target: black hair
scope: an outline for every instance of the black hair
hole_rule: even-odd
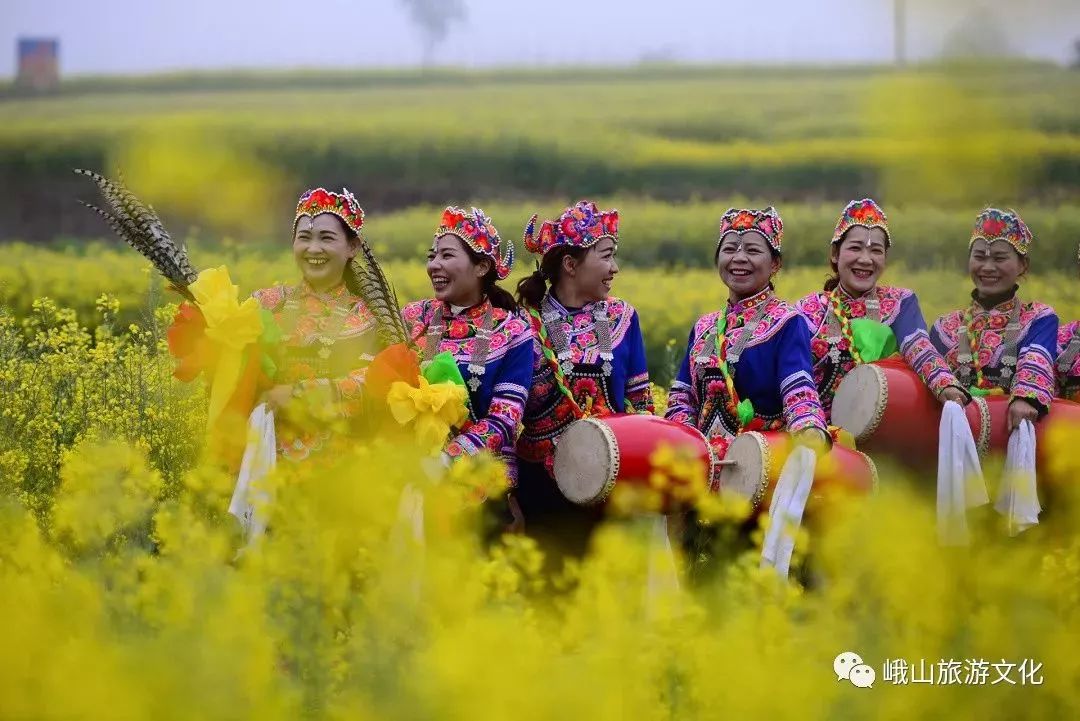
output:
[[[544,255],[537,270],[519,282],[517,286],[517,302],[522,305],[538,309],[549,288],[554,286],[560,279],[562,272],[562,259],[569,256],[579,262],[583,260],[589,249],[566,245],[553,248]]]
[[[496,262],[492,257],[475,251],[462,241],[462,246],[473,264],[477,265],[486,260],[490,265],[488,272],[481,278],[481,292],[486,295],[494,307],[506,310],[512,313],[517,311],[518,304],[510,292],[498,285]]]

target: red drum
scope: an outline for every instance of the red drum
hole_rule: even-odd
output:
[[[845,376],[837,389],[832,406],[832,422],[853,434],[860,448],[872,453],[884,453],[914,459],[936,459],[942,406],[914,371],[901,361],[890,360],[858,365]],[[978,432],[979,418],[977,410],[968,406],[968,418],[974,433]]]
[[[981,407],[979,428],[975,436],[980,454],[985,454],[987,450],[991,450],[1005,452],[1008,442],[1007,417],[1010,397],[1003,395],[978,398],[969,407],[977,405]],[[1080,404],[1067,400],[1055,398],[1047,415],[1035,424],[1037,460],[1041,467],[1045,445],[1042,441],[1048,429],[1059,424],[1066,424],[1080,429]]]
[[[704,436],[694,428],[655,416],[628,414],[578,420],[567,427],[558,440],[554,456],[554,473],[557,485],[564,496],[576,504],[589,506],[604,503],[619,483],[646,485],[653,468],[649,458],[661,446],[689,449],[693,455],[704,463],[707,470],[712,467],[712,454]]]
[[[786,432],[775,431],[761,432],[751,431],[740,434],[732,441],[724,460],[735,462],[722,468],[719,478],[720,493],[734,493],[749,500],[751,504],[751,514],[767,511],[771,497],[785,462],[795,444]],[[878,483],[877,471],[873,461],[865,454],[835,444],[830,451],[818,459],[810,502],[811,507],[836,494],[862,496],[872,492]]]
[[[936,464],[941,406],[915,372],[901,362],[889,360],[856,366],[841,382],[833,401],[832,422],[854,435],[860,447],[870,452],[889,454],[911,463]],[[1003,452],[1007,447],[1007,410],[1010,397],[1003,395],[974,398],[964,409],[980,454],[991,450]],[[1080,423],[1080,404],[1055,398],[1046,418],[1036,424],[1037,438],[1041,438],[1049,426],[1059,423]]]

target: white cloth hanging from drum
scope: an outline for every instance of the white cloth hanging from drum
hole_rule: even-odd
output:
[[[1041,508],[1037,495],[1036,472],[1036,441],[1034,425],[1028,420],[1023,420],[1011,433],[1008,443],[1006,461],[1001,484],[995,504],[995,509],[1006,518],[1008,534],[1014,536],[1039,523],[1038,518]]]
[[[779,576],[787,579],[795,541],[795,534],[800,526],[804,510],[808,501],[813,482],[817,459],[814,451],[804,446],[797,446],[785,463],[773,493],[769,509],[769,522],[762,549],[761,568],[774,567]]]
[[[276,441],[273,411],[264,404],[260,404],[249,414],[248,439],[237,480],[228,510],[233,515],[241,522],[247,543],[264,534],[267,524],[266,509],[271,500],[270,492],[259,482],[268,476],[276,467]]]
[[[976,445],[962,406],[954,401],[947,401],[943,407],[939,429],[937,492],[937,521],[939,540],[944,546],[968,545],[970,538],[966,516],[967,509],[989,503],[987,492]]]

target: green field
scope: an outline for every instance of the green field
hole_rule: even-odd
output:
[[[777,204],[828,201],[828,211],[854,196],[874,195],[890,206],[936,206],[971,216],[986,202],[1055,209],[1076,200],[1080,186],[1080,73],[1047,65],[1023,64],[989,67],[927,67],[903,73],[881,68],[789,69],[685,67],[528,71],[191,76],[75,81],[54,97],[0,96],[0,185],[8,189],[0,200],[0,239],[98,235],[97,227],[72,201],[82,186],[67,174],[72,166],[126,170],[136,190],[144,190],[173,222],[251,238],[276,227],[298,191],[313,184],[349,185],[373,214],[423,204],[470,203],[554,207],[582,196],[615,197],[630,220],[640,200],[725,206],[739,195]]]
[[[918,290],[928,320],[966,300],[964,258],[972,220],[986,203],[1019,209],[1036,236],[1026,294],[1056,305],[1065,319],[1080,315],[1075,269],[1080,230],[1080,72],[1035,63],[990,66],[931,66],[900,72],[883,68],[791,68],[649,67],[614,69],[188,75],[70,81],[53,97],[26,97],[0,92],[0,184],[0,241],[28,241],[0,246],[0,303],[25,319],[35,298],[50,296],[93,327],[96,297],[107,292],[120,299],[123,321],[145,321],[150,283],[143,264],[130,251],[83,244],[109,235],[102,222],[75,201],[97,199],[93,184],[69,172],[75,166],[124,172],[131,188],[157,209],[175,236],[186,238],[200,267],[226,262],[245,291],[294,276],[286,248],[296,193],[311,186],[350,187],[368,211],[365,234],[392,271],[407,300],[429,292],[420,264],[443,205],[482,205],[506,238],[517,239],[533,211],[550,218],[580,196],[620,210],[622,274],[615,290],[641,309],[653,375],[664,382],[693,317],[724,302],[710,265],[718,218],[729,205],[777,205],[785,221],[785,265],[780,292],[792,299],[821,285],[833,223],[846,200],[872,194],[889,212],[894,244],[888,281]],[[518,243],[521,273],[533,263]]]

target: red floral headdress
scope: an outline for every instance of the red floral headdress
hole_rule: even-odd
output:
[[[783,233],[783,223],[776,210],[771,206],[763,210],[730,208],[721,218],[717,249],[727,232],[734,232],[741,235],[747,232],[754,231],[761,233],[775,252],[781,253]]]
[[[457,237],[475,252],[488,256],[494,261],[498,280],[504,280],[510,274],[514,261],[514,248],[511,242],[503,243],[495,227],[482,210],[473,207],[470,213],[451,205],[443,211],[439,226],[435,234],[435,239],[448,234]]]
[[[524,244],[528,251],[542,256],[555,247],[561,245],[583,248],[590,248],[604,238],[611,238],[617,245],[619,216],[617,210],[600,211],[594,202],[583,200],[566,209],[557,221],[544,221],[537,234],[535,227],[538,216],[533,214],[524,233]]]
[[[1032,234],[1024,222],[1014,210],[1003,210],[987,207],[977,218],[969,244],[969,249],[976,240],[982,239],[991,244],[996,241],[1006,241],[1022,256],[1026,256],[1033,238]]]
[[[359,235],[364,221],[364,212],[355,198],[347,189],[343,189],[342,194],[337,194],[320,187],[305,192],[299,199],[294,220],[294,230],[300,218],[306,216],[313,220],[318,214],[328,213],[338,216],[354,232]]]
[[[887,247],[891,246],[891,238],[886,215],[879,205],[872,199],[867,198],[859,200],[853,200],[847,205],[841,215],[834,232],[832,240],[832,244],[840,242],[846,232],[852,227],[861,226],[869,229],[880,228],[885,234]]]

